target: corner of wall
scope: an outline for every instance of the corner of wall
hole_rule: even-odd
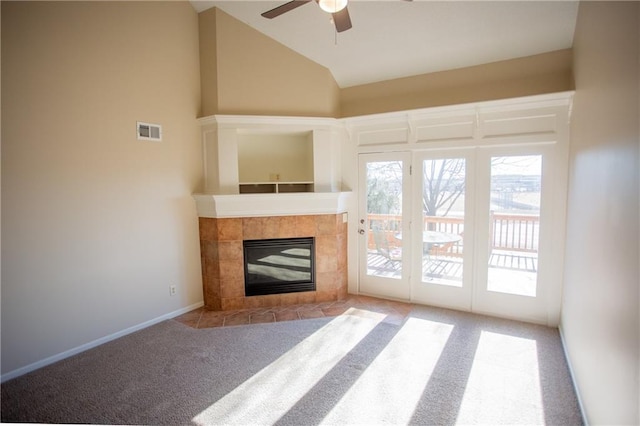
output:
[[[570,176],[561,326],[566,354],[588,422],[596,424],[638,424],[640,395],[640,324],[638,314],[640,303],[638,259],[638,235],[639,229],[638,200],[640,196],[638,177],[640,127],[638,123],[638,110],[640,103],[639,71],[640,67],[640,7],[637,2],[580,2],[573,44],[573,73],[576,89],[571,120]]]
[[[217,60],[217,8],[211,8],[198,14],[199,44],[200,73],[201,93],[201,105],[199,117],[208,116],[217,114],[218,104],[218,92],[217,87],[218,83]]]

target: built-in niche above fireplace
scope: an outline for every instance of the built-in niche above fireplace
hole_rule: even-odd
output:
[[[245,295],[251,296],[300,292],[309,291],[315,291],[315,251],[314,238],[298,238],[247,240],[243,241],[244,267]]]
[[[341,166],[341,138],[345,128],[335,119],[329,118],[251,116],[216,115],[198,119],[202,131],[204,162],[204,192],[208,194],[225,195],[261,193],[333,193],[342,191]]]

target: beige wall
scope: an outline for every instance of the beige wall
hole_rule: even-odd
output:
[[[191,194],[202,185],[201,146],[196,118],[200,104],[197,15],[188,2],[66,2],[2,2],[2,306],[2,374],[19,371],[116,333],[201,302],[202,294],[197,216]],[[163,142],[136,141],[135,127],[137,120],[163,125]],[[178,295],[170,297],[169,285],[178,285]]]
[[[218,9],[214,8],[200,13],[200,24],[207,26],[200,30],[201,37],[200,41],[207,55],[200,59],[207,69],[202,68],[207,74],[202,74],[203,88],[207,88],[212,80],[217,80],[217,94],[212,90],[203,93],[203,116],[218,114],[308,116],[331,117],[339,116],[339,89],[329,70],[287,48]],[[210,38],[215,34],[216,75],[211,70],[213,48],[207,47],[215,44]],[[210,29],[215,22],[215,31]],[[217,96],[217,101],[212,100],[212,96]]]
[[[573,90],[571,49],[472,67],[404,78],[340,89],[328,70],[262,34],[218,9],[213,8],[200,13],[200,37],[202,101],[201,116],[220,114],[273,115],[345,117],[411,109]]]
[[[415,76],[341,89],[341,115],[345,117],[429,107],[508,98],[573,90],[571,66],[572,58],[571,49],[567,49],[538,55],[465,68]]]
[[[199,26],[199,48],[200,70],[201,96],[201,108],[198,116],[200,117],[218,114],[218,79],[217,66],[218,62],[217,57],[216,16],[216,9],[210,9],[198,14]]]
[[[639,224],[639,108],[640,4],[636,2],[581,2],[579,9],[574,45],[576,92],[571,126],[570,185],[568,207],[564,296],[561,326],[569,359],[589,424],[640,424],[638,383],[640,355],[639,350]]]
[[[292,134],[244,134],[238,135],[237,145],[238,155],[238,176],[240,182],[266,182],[277,180],[284,182],[297,182],[314,181],[314,174],[313,139],[311,133],[294,133]],[[278,175],[275,179],[273,175]]]

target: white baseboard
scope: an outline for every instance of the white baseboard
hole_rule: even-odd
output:
[[[565,359],[569,369],[570,376],[576,396],[584,425],[587,426],[589,425],[586,414],[583,404],[581,396],[576,382],[574,373],[569,356],[561,324],[558,328],[561,340],[561,344],[564,352]]]
[[[163,315],[128,328],[79,346],[28,365],[9,372],[0,376],[0,383],[23,375],[77,354],[124,336],[143,329],[161,322],[178,316],[198,308],[204,306],[204,302],[202,301]]]

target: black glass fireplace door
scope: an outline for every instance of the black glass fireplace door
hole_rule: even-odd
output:
[[[243,241],[244,261],[245,295],[250,296],[308,291],[315,291],[315,257],[314,238],[290,238],[284,239],[248,240]]]

